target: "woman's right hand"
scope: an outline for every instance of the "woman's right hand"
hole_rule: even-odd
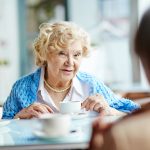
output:
[[[48,105],[40,103],[34,103],[32,104],[26,108],[23,109],[14,116],[14,119],[20,118],[21,119],[29,119],[35,117],[35,118],[39,118],[40,115],[46,113],[53,113],[53,111]]]
[[[103,121],[103,116],[102,116],[100,117],[99,117],[94,121],[92,125],[93,125],[92,128],[92,133],[90,141],[89,148],[88,150],[94,150],[92,149],[96,150],[100,150],[101,148],[104,143],[104,134],[110,129],[113,124],[111,123],[107,123]]]

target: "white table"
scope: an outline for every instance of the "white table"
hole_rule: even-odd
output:
[[[39,125],[36,120],[30,119],[32,120],[6,120],[2,122],[0,122],[0,149],[13,150],[26,150],[24,149],[31,150],[31,149],[35,150],[62,149],[87,149],[90,140],[92,128],[91,129],[92,122],[95,118],[95,116],[89,116],[87,117],[78,119],[74,119],[72,120],[71,129],[77,132],[72,135],[73,134],[71,134],[64,138],[54,139],[42,139],[34,135],[34,131],[38,129]],[[114,116],[115,117],[110,116],[105,118],[106,121],[113,121],[119,118]]]

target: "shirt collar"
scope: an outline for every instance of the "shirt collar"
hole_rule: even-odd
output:
[[[72,88],[74,88],[76,92],[82,96],[84,96],[83,89],[81,83],[77,77],[76,75],[73,79]],[[41,92],[43,91],[44,87],[44,77],[45,69],[43,68],[41,68],[41,72],[39,85],[38,92],[41,91]],[[42,97],[44,95],[41,93]]]
[[[41,69],[40,82],[39,83],[38,92],[41,91],[42,92],[44,88],[44,76],[45,70],[46,69],[42,68]],[[42,94],[41,92],[42,96],[44,95]]]
[[[76,75],[73,79],[73,87],[76,91],[76,92],[82,96],[84,96],[82,85],[78,78],[77,77]]]

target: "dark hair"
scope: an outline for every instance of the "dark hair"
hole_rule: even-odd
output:
[[[144,14],[141,20],[138,28],[136,33],[135,40],[135,51],[139,57],[140,57],[142,61],[144,60],[149,66],[150,62],[149,59],[150,61],[150,7]]]

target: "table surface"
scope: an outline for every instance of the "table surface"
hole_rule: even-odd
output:
[[[97,115],[89,115],[85,117],[78,119],[72,119],[71,124],[71,130],[72,132],[68,135],[64,137],[52,138],[41,138],[35,135],[35,132],[38,131],[40,125],[37,119],[23,120],[1,120],[0,123],[0,149],[22,150],[26,149],[30,150],[33,149],[37,150],[58,149],[84,149],[88,148],[88,144],[90,140],[92,128],[91,127],[93,121]],[[111,116],[109,117],[105,117],[106,121],[113,121],[117,119],[119,117]]]

